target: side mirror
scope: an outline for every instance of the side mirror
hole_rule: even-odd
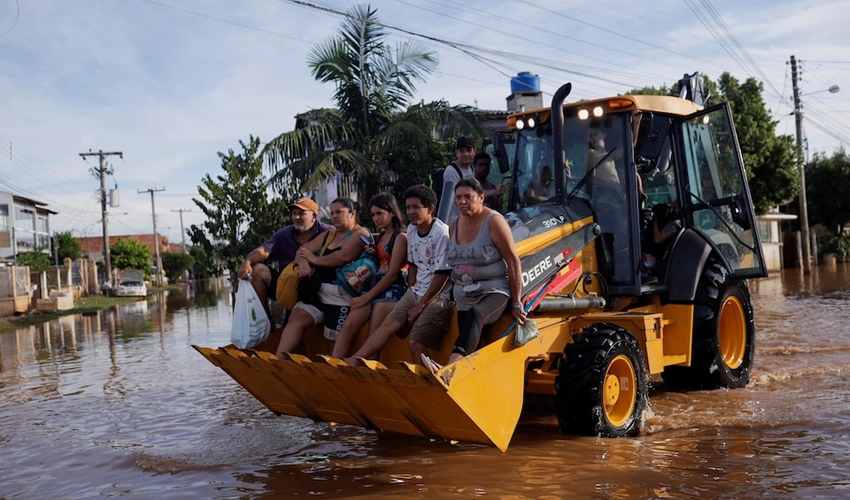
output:
[[[667,137],[671,123],[669,119],[657,118],[653,114],[649,113],[643,117],[639,132],[636,154],[645,158],[652,159],[658,159],[661,155],[665,140]]]
[[[740,194],[734,197],[734,204],[730,208],[733,221],[745,230],[750,230],[751,226],[749,218],[745,216],[747,204],[743,194]]]
[[[500,131],[494,133],[492,141],[493,145],[493,153],[498,165],[500,173],[504,174],[509,172],[511,168],[509,151],[513,152],[516,141],[516,135],[514,132]]]

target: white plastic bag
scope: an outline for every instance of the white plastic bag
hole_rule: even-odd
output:
[[[235,300],[231,333],[231,342],[239,348],[246,349],[252,348],[267,338],[271,329],[270,321],[250,281],[240,280]]]

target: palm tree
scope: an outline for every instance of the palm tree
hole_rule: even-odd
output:
[[[387,33],[378,21],[375,10],[367,6],[355,6],[350,10],[337,35],[315,46],[310,52],[308,63],[316,80],[334,83],[336,108],[311,110],[298,116],[296,130],[279,135],[265,146],[263,153],[273,174],[271,181],[274,186],[299,184],[303,192],[338,174],[351,175],[360,192],[360,199],[367,199],[380,189],[378,167],[386,164],[389,157],[400,145],[426,148],[437,139],[463,132],[476,133],[477,127],[468,107],[450,107],[444,100],[428,104],[409,105],[415,93],[415,82],[423,82],[437,67],[437,55],[418,42],[401,42],[392,48],[384,42]]]

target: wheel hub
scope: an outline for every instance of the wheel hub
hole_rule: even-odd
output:
[[[637,381],[635,369],[629,358],[623,355],[618,355],[611,361],[605,374],[602,399],[605,409],[605,413],[611,424],[617,427],[625,425],[633,415],[637,397]]]
[[[725,364],[731,369],[737,369],[742,365],[747,346],[747,328],[743,305],[736,297],[730,297],[722,306],[720,311],[719,332],[719,341],[720,353]]]
[[[617,376],[609,373],[606,378],[603,394],[604,401],[606,406],[613,406],[619,400],[620,394],[620,383]]]

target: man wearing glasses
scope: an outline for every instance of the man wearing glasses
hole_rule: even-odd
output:
[[[288,206],[292,219],[292,224],[282,228],[275,232],[268,241],[248,254],[238,270],[238,277],[244,280],[249,273],[251,277],[251,283],[264,307],[268,311],[267,298],[270,290],[273,296],[277,288],[277,281],[281,271],[294,260],[297,250],[305,243],[311,240],[317,235],[334,228],[332,226],[318,221],[317,217],[319,208],[316,202],[308,198],[303,198]],[[270,257],[277,258],[277,269],[263,263]]]

